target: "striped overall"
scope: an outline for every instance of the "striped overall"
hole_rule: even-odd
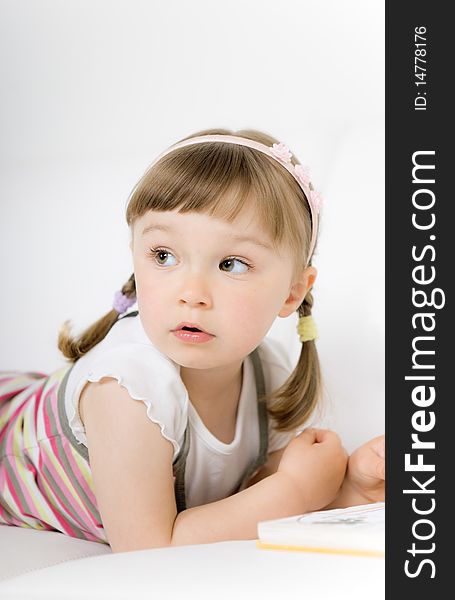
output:
[[[63,367],[50,375],[36,372],[0,372],[0,523],[36,529],[59,531],[73,537],[104,543],[108,543],[93,491],[92,478],[87,448],[76,440],[69,426],[65,408],[65,390],[67,381],[73,365]],[[256,348],[250,355],[253,361],[258,399],[258,410],[260,445],[258,456],[246,470],[235,493],[245,488],[249,479],[267,461],[268,441],[268,419],[266,405],[261,398],[265,392],[261,363]],[[173,463],[175,494],[177,513],[186,509],[185,484],[185,466],[190,444],[190,430],[187,424],[181,449]]]

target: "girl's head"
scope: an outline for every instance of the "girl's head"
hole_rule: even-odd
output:
[[[179,148],[168,153],[149,168],[132,191],[125,216],[131,229],[134,276],[125,284],[123,292],[128,295],[136,294],[141,321],[149,338],[161,351],[184,368],[207,369],[238,363],[259,345],[277,316],[286,317],[296,311],[302,316],[311,314],[312,297],[309,291],[317,275],[309,257],[312,223],[308,202],[302,189],[292,175],[276,160],[252,148],[234,144],[206,142]],[[271,411],[281,429],[290,429],[303,423],[316,405],[320,392],[319,366],[314,341],[303,342],[299,363],[288,381],[275,393],[275,409]],[[75,341],[64,331],[60,334],[59,347],[67,357],[76,360],[105,335],[119,314],[112,311]],[[171,333],[182,322],[195,323],[214,336],[211,341],[199,345],[183,343]],[[279,141],[259,131],[206,130],[189,137],[219,134],[240,136],[271,146]]]

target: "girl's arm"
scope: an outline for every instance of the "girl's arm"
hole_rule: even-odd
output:
[[[112,378],[103,378],[99,383],[88,383],[82,391],[79,412],[85,426],[95,497],[107,538],[114,552],[120,552],[165,546],[170,544],[176,512],[172,466],[173,445],[161,435],[160,426],[149,419],[143,402],[132,399],[126,390]]]
[[[334,498],[339,489],[345,473],[347,455],[335,433],[324,430],[308,429],[291,441],[285,449],[278,451],[276,455],[270,459],[270,463],[276,460],[279,452],[281,459],[278,470],[238,493],[219,501],[185,510],[178,515],[174,525],[172,540],[172,545],[216,542],[226,540],[257,539],[257,525],[259,521],[281,518],[319,509]]]
[[[287,457],[284,468],[246,489],[223,500],[185,510],[177,515],[176,509],[172,468],[173,445],[162,436],[159,425],[148,419],[144,403],[131,399],[126,389],[120,386],[114,378],[103,378],[100,382],[87,384],[81,396],[80,411],[86,430],[95,496],[107,537],[114,552],[120,552],[167,546],[203,543],[240,539],[257,539],[257,521],[284,517],[312,510],[330,501],[338,490],[345,468],[345,458],[340,445],[332,439],[309,452],[297,451],[296,444],[312,446],[314,435],[307,432],[305,436],[287,446]]]

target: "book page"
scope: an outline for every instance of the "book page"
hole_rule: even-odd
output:
[[[384,530],[385,512],[385,502],[376,503],[349,507],[341,509],[336,509],[325,511],[319,511],[305,514],[296,518],[296,523],[303,524],[338,525],[356,526],[361,525],[368,525],[368,531],[376,531]]]

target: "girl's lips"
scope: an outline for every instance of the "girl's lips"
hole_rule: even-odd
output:
[[[184,342],[193,343],[204,343],[209,341],[215,337],[215,336],[202,331],[196,332],[189,331],[187,330],[180,329],[172,331],[173,335],[179,339]]]
[[[184,328],[189,329],[195,329],[203,332],[208,334],[209,335],[214,335],[209,333],[211,332],[206,332],[198,323],[182,322],[181,321],[173,331],[175,331],[180,330]]]

